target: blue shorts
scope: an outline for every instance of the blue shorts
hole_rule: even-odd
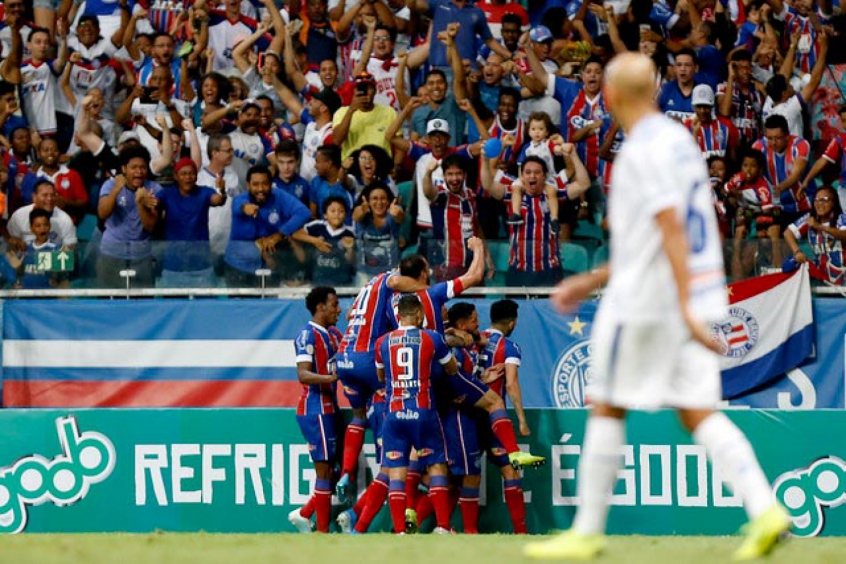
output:
[[[366,414],[367,418],[367,425],[370,429],[373,435],[376,452],[376,459],[381,465],[382,459],[381,455],[382,447],[382,440],[385,418],[388,404],[384,399],[384,395],[381,396],[381,401],[374,401],[380,394],[378,391],[371,399],[368,405]]]
[[[363,409],[367,407],[367,402],[378,389],[384,388],[384,384],[379,381],[376,373],[375,352],[351,352],[347,351],[336,356],[336,371],[343,387],[345,395],[354,409]]]
[[[479,440],[477,419],[473,413],[465,409],[459,409],[452,407],[443,418],[444,431],[447,441],[447,456],[449,463],[449,470],[451,474],[459,476],[475,476],[481,474],[482,462],[482,451]]]
[[[446,448],[443,430],[440,418],[435,410],[404,410],[388,413],[386,417],[383,432],[383,465],[387,468],[408,467],[411,448],[417,449],[419,463],[424,467],[446,462]]]
[[[473,376],[467,376],[460,373],[452,376],[448,376],[445,378],[447,385],[447,392],[450,398],[453,403],[459,403],[466,407],[471,407],[476,405],[487,392],[490,388],[478,379]]]
[[[336,458],[339,416],[333,414],[317,414],[313,415],[297,415],[297,421],[307,443],[312,461],[317,462],[334,462]]]

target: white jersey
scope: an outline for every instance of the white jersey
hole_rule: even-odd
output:
[[[660,113],[643,118],[630,132],[614,162],[609,200],[609,221],[611,234],[611,276],[605,297],[607,310],[621,321],[652,321],[665,319],[674,312],[678,313],[678,300],[672,269],[662,247],[662,236],[654,219],[659,212],[672,208],[686,229],[689,244],[688,267],[690,274],[690,290],[689,303],[693,315],[705,321],[715,321],[725,317],[727,305],[722,249],[713,205],[708,172],[698,146],[686,128]]]
[[[213,207],[209,208],[209,239],[212,253],[219,255],[224,255],[230,236],[232,217],[232,201],[238,195],[244,192],[236,174],[228,166],[224,171],[224,182],[227,198],[222,206]],[[217,190],[216,176],[205,167],[197,174],[197,185]]]
[[[2,23],[0,26],[0,42],[2,45],[2,57],[4,58],[8,56],[12,49],[12,40],[11,35],[12,31],[10,27]],[[19,32],[23,46],[23,51],[22,58],[25,60],[31,57],[31,53],[29,49],[27,40],[32,28],[28,24],[23,24]]]
[[[57,126],[56,111],[56,101],[58,93],[58,86],[56,75],[53,71],[52,65],[53,61],[49,60],[37,64],[29,60],[22,62],[21,68],[22,80],[21,99],[27,121],[30,125],[34,126],[39,134],[55,134]]]
[[[414,179],[416,187],[416,196],[418,200],[418,207],[417,222],[420,227],[432,227],[432,216],[429,201],[424,192],[423,183],[430,162],[434,161],[440,163],[442,159],[438,159],[430,152],[421,157],[417,162],[415,166],[415,174]],[[435,190],[439,192],[439,187],[445,186],[445,181],[442,168],[438,167],[432,174],[431,179]]]
[[[266,149],[261,137],[257,134],[247,135],[239,128],[229,134],[234,153],[234,157],[231,166],[242,184],[246,185],[246,176],[248,171],[252,166],[260,164],[266,164]]]
[[[768,96],[765,101],[762,111],[763,122],[771,115],[782,115],[787,121],[790,135],[794,135],[798,137],[803,137],[804,133],[803,106],[798,93],[783,103],[775,105],[773,99]]]
[[[51,227],[48,238],[49,242],[65,247],[76,246],[77,240],[76,227],[68,214],[55,206],[50,219]],[[12,214],[7,226],[8,231],[11,236],[20,239],[28,244],[35,241],[35,237],[30,228],[29,214],[35,208],[33,203],[20,208]]]
[[[249,37],[253,34],[254,30],[240,20],[232,22],[224,17],[222,21],[209,27],[208,36],[208,47],[214,49],[213,70],[217,72],[226,72],[235,67],[231,54],[231,52],[237,40],[242,40]]]
[[[399,113],[401,109],[396,91],[396,80],[398,72],[398,59],[395,55],[391,60],[385,61],[372,57],[368,60],[367,71],[374,77],[376,84],[376,93],[374,99],[374,104],[390,106]],[[405,90],[407,94],[410,83],[410,75],[406,68],[404,78]]]
[[[302,154],[300,168],[299,172],[302,177],[309,182],[316,176],[315,161],[317,149],[324,144],[328,138],[332,136],[333,130],[333,123],[330,121],[322,127],[318,128],[316,122],[312,121],[306,126],[302,144]]]

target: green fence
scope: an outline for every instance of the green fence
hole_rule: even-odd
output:
[[[252,409],[103,410],[60,411],[56,410],[0,410],[0,529],[4,532],[187,531],[240,532],[293,531],[286,519],[287,512],[308,500],[314,474],[292,410]],[[727,491],[719,474],[708,465],[702,448],[692,444],[671,412],[631,414],[624,465],[614,494],[609,526],[612,533],[717,535],[734,533],[745,519],[739,499]],[[838,430],[846,427],[846,413],[839,411],[792,412],[772,411],[736,411],[728,414],[750,437],[779,498],[790,508],[799,535],[846,535],[846,508],[837,508],[846,498],[846,440]],[[530,532],[538,533],[569,527],[576,505],[576,470],[587,412],[583,410],[536,410],[528,413],[532,435],[526,445],[550,458],[546,467],[526,471],[524,483]],[[481,530],[487,532],[511,530],[497,470],[488,466],[483,487]],[[360,483],[376,465],[369,448]],[[386,509],[374,525],[382,528],[387,524]]]

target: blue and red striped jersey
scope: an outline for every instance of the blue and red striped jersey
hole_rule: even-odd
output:
[[[333,371],[334,357],[342,337],[340,331],[335,327],[326,328],[310,321],[306,327],[302,329],[295,340],[296,363],[311,362],[311,371],[323,375],[330,375]],[[302,393],[297,406],[297,415],[328,414],[337,412],[336,382],[329,384],[302,384]]]
[[[370,352],[374,350],[377,340],[389,330],[392,313],[390,309],[390,302],[393,292],[387,285],[388,279],[397,272],[389,271],[373,277],[360,291],[351,307],[351,315],[338,352]]]
[[[443,243],[443,266],[447,268],[467,268],[472,260],[472,252],[466,247],[466,241],[476,233],[476,205],[474,192],[464,185],[459,193],[454,193],[444,184],[438,184],[436,188],[438,195],[430,204],[433,226],[432,235],[437,244]]]
[[[601,92],[593,99],[589,99],[581,84],[561,77],[554,77],[554,89],[550,92],[549,87],[546,93],[553,96],[561,105],[561,120],[560,131],[565,140],[572,141],[573,134],[578,130],[604,118],[608,113],[605,105],[604,98]],[[578,154],[591,176],[595,178],[598,174],[600,139],[599,135],[590,135],[576,144]]]
[[[764,95],[753,86],[749,86],[747,92],[743,92],[738,83],[734,81],[732,92],[728,94],[732,96],[730,116],[732,122],[738,130],[742,140],[749,144],[753,143],[762,135],[762,119],[764,100]],[[726,83],[721,83],[717,90],[717,97],[727,95],[725,91]]]
[[[446,302],[461,294],[465,289],[460,279],[456,278],[452,280],[438,283],[426,289],[415,293],[422,303],[424,316],[423,327],[440,333],[444,332],[443,312]],[[392,299],[392,315],[391,322],[392,328],[398,328],[400,319],[396,308],[402,293],[395,293]]]
[[[478,353],[478,364],[482,372],[487,369],[499,364],[511,364],[519,367],[521,365],[522,355],[519,346],[515,342],[508,338],[500,331],[493,328],[489,328],[482,333],[487,340],[487,345]],[[504,397],[505,385],[506,381],[504,376],[488,384],[490,388],[500,395]]]
[[[434,364],[445,365],[452,359],[452,355],[441,335],[432,331],[415,327],[402,326],[379,339],[376,350],[376,367],[385,369],[386,395],[389,405],[389,412],[436,409],[434,379],[440,372]]]
[[[842,132],[838,132],[828,145],[822,156],[821,157],[835,164],[839,158],[841,167],[840,176],[841,185],[846,185],[846,133]]]
[[[791,135],[784,153],[777,153],[770,148],[766,138],[759,139],[752,147],[764,153],[766,165],[763,173],[774,187],[789,177],[797,160],[801,159],[808,160],[810,153],[810,144],[804,139]],[[803,193],[801,197],[797,198],[800,187],[800,181],[780,193],[780,204],[787,212],[805,212],[811,209],[809,194]]]
[[[832,284],[842,285],[846,284],[846,266],[844,262],[843,243],[824,231],[810,228],[808,221],[811,214],[807,214],[788,227],[797,239],[806,238],[817,258],[807,257],[818,265]],[[834,227],[839,231],[846,229],[846,214],[841,214],[836,220]]]
[[[799,33],[800,37],[796,52],[796,70],[803,74],[810,74],[821,53],[821,47],[818,40],[819,35],[809,17],[800,15],[796,9],[785,3],[783,12],[775,17],[785,21],[785,37],[790,37],[795,33]],[[816,14],[821,25],[827,25],[830,19],[817,8]]]
[[[729,147],[736,147],[739,141],[739,131],[729,119],[721,116],[717,116],[708,124],[701,124],[696,137],[697,142],[703,155],[706,159],[712,156],[717,156],[726,157]],[[683,122],[686,127],[692,132],[694,131],[694,123],[693,119],[688,119]]]

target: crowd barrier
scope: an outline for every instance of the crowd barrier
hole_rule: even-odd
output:
[[[0,410],[0,497],[0,532],[106,532],[195,531],[243,533],[293,531],[285,515],[308,500],[315,476],[292,409],[126,409],[58,410]],[[609,532],[617,534],[671,535],[676,534],[722,535],[735,533],[746,518],[739,499],[725,488],[722,472],[707,465],[704,449],[692,443],[672,412],[631,413],[624,456],[610,511]],[[734,410],[728,415],[749,435],[777,497],[791,511],[796,536],[846,535],[846,514],[837,508],[846,498],[846,463],[839,457],[846,449],[846,437],[831,430],[846,427],[845,411],[802,411]],[[542,533],[570,526],[576,505],[577,468],[587,413],[584,409],[527,411],[532,435],[519,441],[549,459],[545,467],[525,470],[524,487],[529,532]],[[481,532],[511,531],[498,470],[487,464],[482,489]],[[366,446],[358,480],[361,487],[375,469],[372,446]],[[371,530],[386,530],[389,512],[385,508]],[[460,530],[460,518],[453,523]]]

